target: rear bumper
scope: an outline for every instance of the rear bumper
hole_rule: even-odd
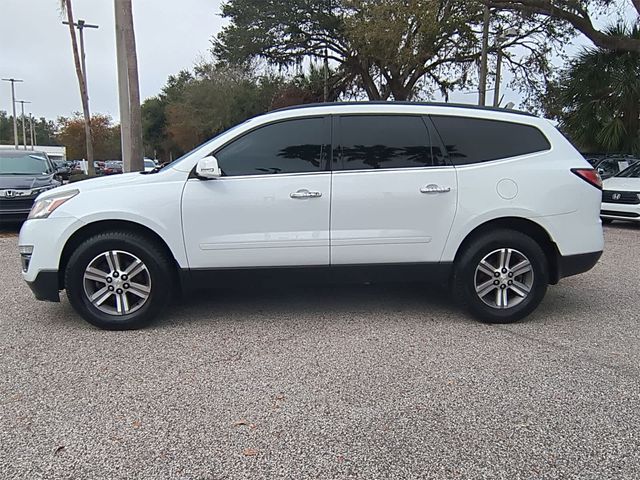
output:
[[[558,261],[558,278],[564,278],[586,272],[593,268],[597,263],[603,252],[601,251],[565,256],[559,256]]]
[[[27,284],[34,294],[36,299],[45,301],[58,302],[60,301],[59,292],[59,282],[58,271],[40,271],[36,276],[34,281],[27,281]]]

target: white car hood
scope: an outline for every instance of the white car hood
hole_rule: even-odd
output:
[[[65,192],[78,190],[81,193],[96,190],[103,190],[112,188],[133,187],[140,185],[166,180],[167,177],[159,174],[145,175],[138,172],[129,173],[92,178],[64,185],[43,193],[38,198],[39,200],[60,194]]]
[[[640,178],[622,177],[613,177],[608,179],[603,182],[603,190],[621,191],[625,191],[640,192]]]

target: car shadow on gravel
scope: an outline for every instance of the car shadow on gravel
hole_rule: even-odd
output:
[[[20,229],[22,225],[22,222],[8,222],[3,220],[0,224],[0,238],[13,237],[18,236]]]
[[[255,320],[261,317],[273,321],[281,318],[286,320],[307,318],[315,320],[319,318],[364,317],[374,319],[378,316],[405,314],[409,316],[424,315],[430,317],[460,317],[464,315],[444,287],[417,283],[393,283],[395,284],[287,286],[277,287],[259,286],[248,288],[223,288],[190,292],[174,304],[169,311],[156,322],[155,326],[166,326],[179,323],[202,323],[222,321],[242,321],[247,318]]]

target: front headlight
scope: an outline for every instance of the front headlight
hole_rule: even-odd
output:
[[[77,195],[80,192],[77,190],[73,190],[52,195],[41,199],[37,199],[32,208],[27,219],[37,219],[46,218],[56,209],[70,199]]]

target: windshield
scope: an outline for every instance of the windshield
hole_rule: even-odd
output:
[[[144,164],[146,168],[147,167],[155,168],[155,166],[156,166],[154,162],[150,160],[144,160]]]
[[[617,177],[638,178],[640,178],[640,162],[636,162],[636,163],[621,172],[617,175]]]
[[[0,175],[46,175],[52,173],[48,162],[44,157],[36,155],[15,154],[10,156],[0,156]]]
[[[241,127],[252,119],[249,119],[231,128],[220,133],[205,143],[200,145],[178,158],[162,166],[161,171],[174,166],[190,156],[194,153],[204,148],[213,142],[217,139],[222,135],[227,134]]]

